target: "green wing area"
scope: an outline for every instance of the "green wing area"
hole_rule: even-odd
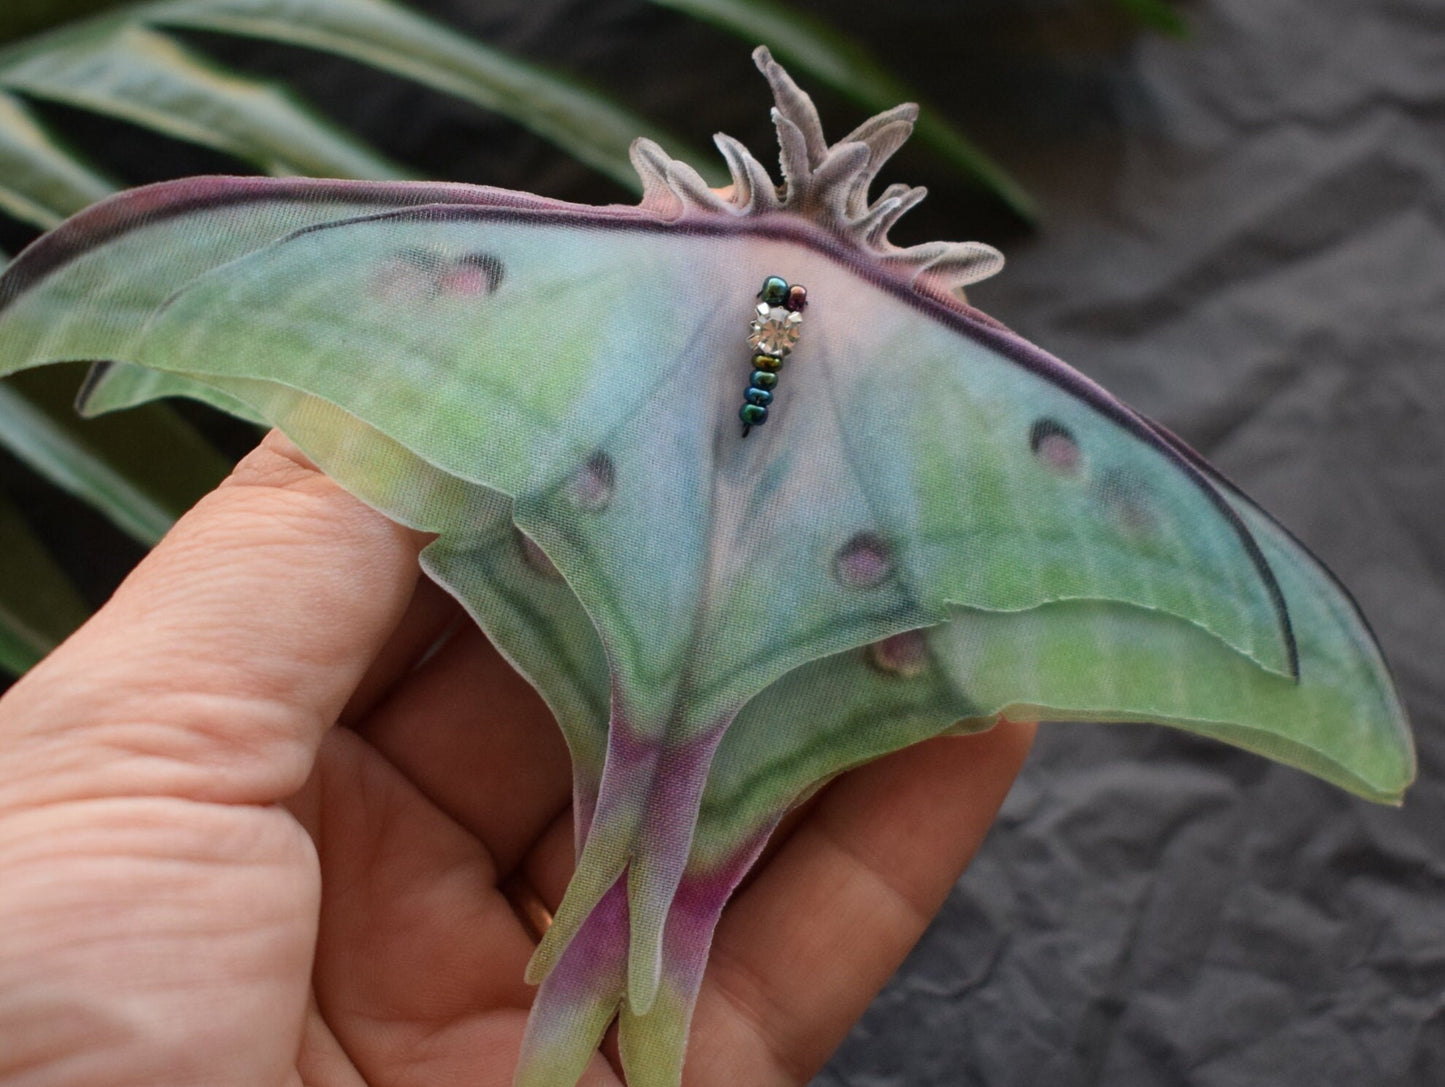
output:
[[[1279,757],[1375,799],[1394,799],[1414,773],[1407,726],[1377,650],[1349,598],[1289,536],[1116,401],[1021,340],[919,296],[796,225],[676,224],[463,187],[209,180],[130,193],[78,217],[19,259],[0,284],[0,371],[75,357],[119,362],[92,384],[88,406],[100,410],[171,391],[188,392],[282,426],[358,495],[399,519],[443,533],[428,561],[483,620],[492,605],[513,616],[517,659],[555,704],[596,715],[605,702],[647,736],[673,743],[740,713],[713,767],[719,806],[773,808],[848,765],[917,737],[914,725],[844,743],[871,716],[908,716],[926,702],[940,732],[956,720],[1024,710],[1057,719],[1162,720]],[[749,367],[744,335],[764,275],[806,284],[811,302],[768,426],[743,439],[735,417]],[[505,547],[558,593],[576,594],[564,651],[535,632],[557,616],[528,619],[529,581],[507,602],[485,605],[487,557]],[[878,671],[859,647],[926,627],[926,665]],[[547,671],[588,675],[565,692]],[[943,681],[922,703],[903,688]],[[874,669],[851,687],[837,669]]]
[[[147,322],[169,297],[203,273],[306,226],[353,215],[438,202],[460,203],[524,197],[465,185],[429,183],[376,183],[293,178],[205,177],[146,186],[105,199],[66,221],[10,266],[0,285],[0,309],[5,310],[3,354],[11,369],[56,359],[132,362]],[[184,379],[163,374],[144,379],[133,373],[124,383],[126,396],[112,388],[108,370],[100,372],[88,392],[92,410],[98,412],[185,390]]]

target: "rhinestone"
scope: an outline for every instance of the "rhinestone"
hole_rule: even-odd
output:
[[[757,318],[752,322],[748,343],[755,351],[776,356],[786,355],[797,343],[802,319],[801,314],[787,311],[781,307],[770,307],[759,305]]]

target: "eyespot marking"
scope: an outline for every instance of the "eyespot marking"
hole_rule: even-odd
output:
[[[1068,428],[1055,420],[1046,417],[1036,420],[1030,429],[1029,442],[1031,451],[1043,466],[1058,475],[1077,476],[1082,469],[1082,454],[1076,438]]]
[[[867,645],[865,657],[869,665],[876,670],[889,676],[904,679],[916,678],[928,668],[929,656],[926,639],[921,630],[911,630],[898,633]]]
[[[486,296],[496,291],[504,276],[504,265],[495,255],[479,251],[453,257],[437,247],[410,246],[399,250],[381,264],[373,282],[373,294],[383,301],[406,303],[432,300],[445,296]]]
[[[873,532],[860,532],[848,540],[834,557],[833,575],[837,581],[850,588],[872,588],[882,583],[893,573],[894,563],[893,548],[885,539]]]
[[[595,452],[568,482],[568,497],[577,508],[589,512],[600,512],[609,504],[616,485],[616,469],[613,460],[604,452],[600,450]]]
[[[1148,490],[1144,482],[1133,475],[1118,469],[1111,469],[1102,474],[1097,487],[1097,496],[1117,523],[1128,533],[1136,535],[1152,532],[1157,526],[1156,516]]]
[[[494,255],[483,252],[474,252],[463,255],[441,274],[439,285],[443,293],[471,295],[489,295],[495,292],[503,281],[505,269],[501,260]]]

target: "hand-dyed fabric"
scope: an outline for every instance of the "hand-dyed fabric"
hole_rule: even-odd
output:
[[[997,252],[971,242],[894,247],[887,231],[924,193],[898,184],[869,199],[871,180],[912,129],[913,107],[898,107],[829,146],[811,102],[762,49],[757,61],[774,89],[783,184],[734,140],[717,138],[735,181],[725,196],[644,140],[633,151],[646,191],[640,207],[587,207],[467,185],[202,178],[139,189],[91,208],[35,243],[0,278],[0,374],[56,360],[102,359],[83,396],[90,412],[186,394],[281,428],[338,481],[391,518],[439,534],[422,559],[550,703],[573,753],[578,870],[528,973],[540,986],[516,1083],[529,1087],[569,1087],[614,1017],[632,1087],[677,1085],[694,1001],[719,913],[785,810],[842,770],[926,737],[987,728],[1001,716],[1168,723],[1267,754],[1375,800],[1395,801],[1415,773],[1407,722],[1372,636],[1347,594],[1295,540],[1174,437],[958,299],[958,289],[1000,267]]]

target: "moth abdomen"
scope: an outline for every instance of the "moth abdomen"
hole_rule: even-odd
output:
[[[747,437],[752,427],[763,425],[767,420],[784,360],[798,341],[807,295],[804,286],[789,283],[780,276],[767,276],[757,296],[759,300],[747,342],[754,352],[751,362],[752,374],[738,415],[743,425],[742,437]]]

